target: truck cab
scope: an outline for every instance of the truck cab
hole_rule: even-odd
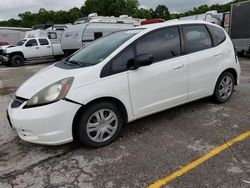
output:
[[[46,58],[50,58],[57,57],[63,55],[63,52],[60,44],[54,44],[52,45],[49,39],[45,37],[40,37],[38,38],[26,38],[18,42],[15,46],[11,46],[7,48],[4,50],[4,54],[8,59],[8,60],[7,64],[13,66],[20,66],[24,65],[26,59],[27,60],[41,60]]]

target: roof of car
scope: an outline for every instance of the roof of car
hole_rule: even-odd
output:
[[[180,25],[185,24],[210,24],[212,23],[200,20],[190,20],[186,21],[171,20],[164,22],[160,23],[156,23],[147,25],[140,26],[136,28],[151,29],[155,29],[168,26]]]

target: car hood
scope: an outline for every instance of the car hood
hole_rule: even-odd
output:
[[[71,87],[71,91],[74,88],[79,87],[91,81],[96,78],[97,74],[94,73],[97,71],[92,71],[97,68],[95,66],[78,68],[74,69],[64,69],[51,65],[41,70],[26,81],[20,86],[16,92],[16,96],[21,97],[27,99],[29,99],[37,93],[46,87],[60,80],[71,77],[75,77]]]
[[[4,47],[4,51],[7,53],[9,53],[20,50],[21,47],[19,46],[9,46],[5,48]]]

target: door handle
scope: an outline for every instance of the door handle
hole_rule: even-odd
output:
[[[39,49],[39,47],[34,48],[37,49]]]
[[[217,57],[221,55],[221,53],[217,53],[219,54],[215,54],[214,57]]]
[[[184,64],[180,64],[182,65],[178,65],[174,67],[174,70],[178,70],[184,67]]]
[[[47,48],[52,48],[49,46],[47,46]]]

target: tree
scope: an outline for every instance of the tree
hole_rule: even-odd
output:
[[[152,19],[152,15],[150,11],[147,9],[141,8],[137,10],[136,15],[135,17],[145,19]]]
[[[156,18],[162,18],[166,20],[171,19],[170,13],[168,9],[165,5],[158,5],[155,10],[154,13],[153,17],[154,16]]]
[[[85,3],[85,5],[80,9],[87,15],[91,13],[98,13],[98,15],[109,16],[119,16],[123,14],[129,15],[131,16],[135,16],[137,12],[139,4],[138,0],[86,0]]]

